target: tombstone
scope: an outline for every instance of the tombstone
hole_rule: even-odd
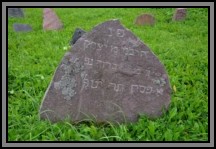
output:
[[[143,14],[139,16],[138,16],[135,21],[135,24],[140,25],[154,25],[155,23],[155,19],[153,15],[149,14]]]
[[[30,25],[26,24],[22,24],[14,23],[13,25],[14,31],[19,32],[25,32],[32,31],[32,27]]]
[[[51,8],[44,8],[43,11],[43,29],[46,30],[58,30],[62,28],[63,28],[63,24],[62,23],[58,17],[55,13]]]
[[[19,18],[20,17],[24,17],[24,14],[22,9],[20,8],[8,8],[8,17],[18,17]]]
[[[76,29],[72,37],[72,41],[71,39],[70,44],[71,46],[76,43],[76,42],[82,35],[86,33],[87,32],[79,28],[76,28]]]
[[[180,21],[185,20],[186,16],[187,10],[186,8],[177,8],[174,15],[173,16],[173,21]]]
[[[138,120],[139,116],[143,114],[152,118],[156,118],[162,115],[164,111],[168,109],[170,102],[170,98],[171,90],[168,76],[163,65],[151,50],[129,30],[122,26],[119,20],[111,20],[95,26],[92,31],[84,34],[73,46],[71,50],[66,53],[56,70],[53,78],[44,96],[40,109],[40,119],[48,119],[52,122],[60,121],[70,117],[71,122],[77,122],[85,120],[92,120],[98,122],[116,122],[120,123],[135,122]]]

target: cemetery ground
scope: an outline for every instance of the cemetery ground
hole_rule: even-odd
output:
[[[64,25],[63,29],[56,31],[43,31],[42,27],[43,15],[42,8],[24,8],[25,18],[9,18],[8,25],[8,141],[40,141],[44,140],[51,141],[208,141],[208,36],[208,9],[194,8],[188,8],[187,17],[185,21],[173,22],[172,18],[175,8],[102,8],[53,8]],[[86,31],[90,31],[94,26],[111,19],[119,19],[123,25],[131,31],[149,47],[164,65],[169,76],[170,82],[172,89],[170,109],[161,117],[156,119],[150,119],[144,115],[139,118],[138,122],[131,124],[96,124],[93,122],[83,122],[76,124],[71,124],[68,119],[62,122],[54,123],[39,119],[39,109],[44,95],[57,67],[64,55],[69,49],[69,43],[73,33],[77,27],[81,28]],[[140,26],[133,24],[136,17],[143,13],[152,13],[156,19],[155,26]],[[29,32],[14,32],[13,27],[13,23],[23,23],[30,24],[33,30]]]

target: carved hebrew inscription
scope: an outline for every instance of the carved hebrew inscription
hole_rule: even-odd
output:
[[[96,42],[87,40],[84,41],[83,48],[85,50],[91,50],[96,49],[97,51],[104,52],[105,50],[109,50],[111,55],[115,56],[120,54],[124,55],[137,56],[145,58],[148,57],[149,51],[142,50],[138,50],[134,49],[134,45],[137,46],[137,43],[133,43],[135,41],[131,42],[131,39],[128,39],[128,43],[132,43],[133,45],[132,47],[121,46],[117,46],[109,44],[109,45]]]
[[[168,76],[164,67],[152,51],[139,39],[131,32],[123,27],[118,20],[111,20],[98,25],[90,32],[86,33],[75,43],[70,51],[66,53],[55,73],[53,80],[44,97],[44,101],[41,107],[41,118],[48,118],[52,121],[59,121],[69,116],[74,121],[80,121],[91,118],[99,122],[104,122],[109,121],[122,123],[127,121],[136,122],[138,119],[139,114],[145,114],[152,117],[161,116],[163,108],[168,109],[170,101],[170,86]]]

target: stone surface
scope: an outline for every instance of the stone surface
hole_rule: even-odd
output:
[[[174,15],[173,14],[173,19],[174,21],[178,21],[185,20],[187,12],[187,9],[185,8],[177,8]]]
[[[44,8],[43,11],[43,29],[46,30],[58,30],[62,28],[63,28],[63,24],[62,23],[58,17],[55,13],[51,8]]]
[[[106,121],[123,123],[126,122],[135,122],[138,120],[139,114],[144,114],[150,117],[156,117],[161,116],[163,108],[168,109],[170,102],[171,89],[168,77],[164,67],[150,49],[131,32],[122,26],[119,20],[111,20],[95,26],[92,31],[84,34],[73,46],[71,50],[66,53],[58,67],[50,84],[45,94],[40,110],[41,119],[48,119],[54,122],[70,117],[72,122],[81,121],[87,119],[92,119],[98,122],[106,122]]]
[[[135,21],[135,24],[140,25],[154,25],[155,23],[155,19],[153,15],[149,14],[143,14],[139,16],[138,16]]]
[[[8,8],[8,17],[24,17],[24,14],[22,9],[20,8]]]
[[[32,27],[30,25],[26,24],[22,24],[14,23],[13,25],[14,31],[19,32],[23,32],[32,31]]]
[[[79,28],[76,28],[76,29],[72,37],[72,41],[71,39],[70,44],[71,46],[76,43],[76,42],[82,35],[86,33],[87,32]]]

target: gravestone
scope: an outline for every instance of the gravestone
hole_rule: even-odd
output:
[[[70,44],[71,46],[76,43],[76,42],[82,35],[86,33],[87,32],[79,28],[76,28],[76,29],[72,37],[72,41],[71,39]]]
[[[62,28],[63,28],[63,24],[62,23],[58,17],[55,13],[51,8],[44,8],[43,11],[43,29],[46,30],[58,30]]]
[[[173,16],[173,21],[178,21],[185,20],[187,12],[187,9],[185,8],[177,8]]]
[[[81,121],[87,119],[91,119],[97,122],[116,122],[120,123],[131,122],[136,122],[138,119],[140,114],[144,114],[150,117],[155,118],[162,115],[163,111],[168,109],[170,102],[170,98],[171,90],[168,76],[163,65],[151,50],[131,32],[122,26],[119,20],[111,20],[95,26],[92,31],[84,34],[73,46],[71,50],[65,54],[61,62],[57,68],[53,78],[44,96],[40,109],[40,119],[48,119],[53,122],[64,120],[66,118],[70,118],[72,122]]]
[[[14,31],[19,32],[23,32],[32,31],[32,27],[30,25],[26,24],[22,24],[14,23],[13,25]]]
[[[138,16],[135,21],[135,24],[140,25],[154,25],[155,23],[155,19],[153,15],[149,14],[143,14],[139,16]]]
[[[24,17],[24,14],[22,9],[20,8],[8,8],[8,17]]]

